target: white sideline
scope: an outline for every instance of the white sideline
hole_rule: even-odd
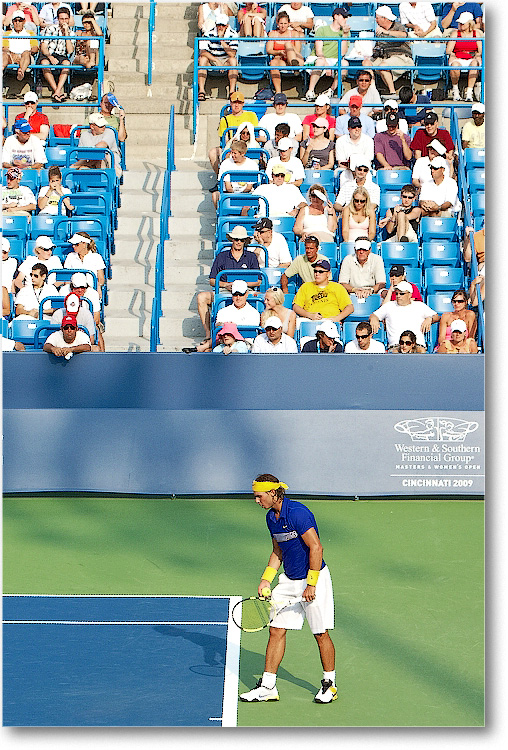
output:
[[[234,623],[231,616],[232,610],[235,604],[241,600],[240,596],[230,597],[229,605],[228,626],[227,634],[225,668],[222,719],[222,727],[237,727],[237,722],[238,693],[239,679],[240,641],[241,630]]]

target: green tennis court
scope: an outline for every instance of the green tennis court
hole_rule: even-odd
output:
[[[374,501],[306,500],[317,520],[335,590],[336,626],[332,636],[336,647],[339,700],[325,707],[311,702],[322,677],[316,644],[309,630],[288,634],[288,647],[278,676],[279,702],[272,704],[238,704],[238,726],[483,726],[483,712],[483,503],[475,501]],[[255,591],[271,547],[262,510],[249,498],[187,499],[140,497],[4,497],[4,594],[183,596],[251,595]],[[240,690],[250,689],[262,673],[266,633],[242,634],[240,660]]]

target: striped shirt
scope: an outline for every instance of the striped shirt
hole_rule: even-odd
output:
[[[223,37],[219,37],[216,27],[207,35],[214,38],[203,43],[207,45],[203,48],[208,50],[213,57],[227,57],[227,54],[221,43],[223,40],[227,40],[228,45],[236,51],[238,47],[238,33],[228,26]]]

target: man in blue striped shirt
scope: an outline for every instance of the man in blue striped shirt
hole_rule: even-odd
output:
[[[216,22],[216,26],[208,35],[211,39],[200,42],[200,53],[198,61],[198,66],[215,66],[221,68],[237,65],[238,34],[228,25],[228,16],[224,14],[218,14]],[[198,70],[198,101],[205,101],[205,85],[207,74],[207,70]],[[238,70],[230,70],[228,74],[229,84],[229,96],[235,91],[238,74]]]

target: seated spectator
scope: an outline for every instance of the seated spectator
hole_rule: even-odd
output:
[[[297,345],[293,338],[283,332],[282,327],[282,323],[277,316],[270,316],[265,322],[265,333],[259,335],[255,338],[251,353],[297,353]]]
[[[305,37],[306,31],[312,30],[314,26],[314,14],[311,8],[301,2],[291,2],[281,6],[280,11],[286,12],[289,17],[289,26],[293,36]]]
[[[382,342],[379,341],[372,338],[373,334],[372,326],[367,322],[362,321],[356,326],[355,335],[355,339],[347,343],[344,350],[346,354],[357,353],[385,353],[385,348]]]
[[[39,12],[40,28],[43,29],[48,26],[58,24],[57,10],[61,7],[66,7],[70,12],[69,26],[74,27],[75,23],[73,14],[69,5],[61,2],[49,2],[42,6],[41,10]]]
[[[89,117],[89,127],[82,127],[78,143],[78,147],[83,148],[96,148],[100,149],[107,148],[112,152],[114,160],[113,165],[108,165],[106,159],[104,162],[100,159],[80,159],[70,166],[75,169],[80,169],[84,168],[99,169],[105,164],[114,168],[117,177],[122,177],[121,157],[115,134],[107,126],[108,124],[106,118],[99,112],[94,112]]]
[[[309,204],[302,207],[298,212],[293,231],[296,235],[305,240],[309,236],[317,237],[320,242],[333,242],[335,238],[335,233],[337,229],[337,215],[334,207],[328,198],[325,188],[318,184],[314,184],[309,188],[308,195]]]
[[[475,253],[479,272],[483,269],[485,258],[485,232],[484,221],[482,227],[482,228],[475,232],[473,227],[465,227],[465,234],[463,246],[463,255],[464,259],[467,263],[471,263],[472,257],[470,234],[473,233],[473,238]]]
[[[198,9],[198,27],[203,36],[208,36],[210,31],[214,29],[216,25],[216,20],[219,15],[225,15],[228,17],[231,15],[229,5],[224,2],[208,2],[204,3],[201,3]]]
[[[216,316],[215,323],[216,326],[224,323],[234,323],[241,326],[256,326],[260,324],[260,314],[258,310],[249,303],[247,301],[250,290],[246,281],[239,279],[233,281],[231,286],[232,304],[219,309]]]
[[[341,284],[331,281],[331,268],[329,260],[316,260],[313,264],[314,276],[314,282],[304,282],[294,297],[293,309],[299,318],[307,318],[311,320],[320,320],[324,318],[328,318],[335,322],[339,322],[345,319],[354,311],[354,307],[347,292]]]
[[[52,65],[69,65],[74,53],[74,41],[68,37],[75,32],[70,26],[70,9],[62,5],[57,11],[58,23],[42,29],[41,33],[49,38],[41,41],[39,63],[45,67],[42,74],[52,91],[52,99],[56,102],[65,101],[67,97],[63,89],[69,73],[69,68],[58,69],[58,85],[56,82],[52,71],[47,68]]]
[[[76,36],[87,37],[97,37],[94,39],[75,40],[75,55],[73,61],[73,65],[83,65],[84,69],[89,69],[98,65],[100,44],[98,38],[103,36],[102,31],[97,23],[95,16],[92,12],[86,12],[82,17],[83,29],[75,30]]]
[[[468,303],[468,297],[465,289],[459,289],[454,292],[451,299],[453,310],[452,312],[447,312],[442,314],[439,325],[438,344],[441,344],[451,339],[452,327],[453,323],[459,320],[464,322],[466,327],[465,332],[468,338],[474,339],[477,328],[477,323],[476,316],[473,310],[467,309]]]
[[[314,271],[313,264],[318,260],[326,260],[326,256],[319,252],[320,247],[318,238],[314,236],[307,236],[305,240],[305,252],[297,256],[285,270],[281,277],[281,288],[284,293],[288,293],[288,280],[294,276],[298,276],[302,282],[314,282]]]
[[[11,167],[5,174],[7,185],[2,187],[2,212],[5,214],[30,217],[32,212],[36,207],[36,199],[32,191],[29,187],[20,185],[22,174],[21,170],[17,167]]]
[[[266,248],[266,267],[265,264],[265,256],[259,248],[254,250],[258,258],[261,267],[278,268],[287,268],[290,264],[292,260],[288,245],[286,239],[283,234],[273,231],[273,222],[268,217],[262,217],[254,226],[254,241]]]
[[[232,243],[230,248],[219,252],[213,262],[209,277],[209,285],[214,288],[216,275],[224,270],[239,271],[250,269],[259,269],[259,263],[255,254],[246,248],[252,238],[247,235],[245,227],[237,226],[227,235],[227,239]],[[198,312],[205,331],[205,338],[201,344],[208,344],[211,336],[210,323],[210,309],[213,303],[214,295],[212,290],[199,292],[197,298]],[[220,287],[223,292],[232,292],[232,282],[221,278]],[[248,282],[249,289],[254,289],[260,286],[259,281]]]
[[[40,214],[49,215],[58,215],[58,207],[60,199],[64,196],[71,194],[71,190],[62,185],[62,175],[59,166],[51,166],[48,171],[48,175],[49,185],[41,187],[37,199],[37,203]],[[61,205],[61,214],[66,216],[66,210],[71,211],[75,209],[71,203],[69,198],[64,198]]]
[[[429,98],[426,94],[414,92],[411,86],[404,86],[399,89],[399,97],[401,105],[408,104],[414,104],[419,105],[432,104]],[[408,126],[412,126],[416,124],[422,125],[425,116],[429,110],[425,108],[418,111],[416,107],[412,108],[404,107],[403,109]]]
[[[250,122],[254,126],[258,125],[258,118],[255,112],[244,111],[244,96],[242,92],[236,91],[229,96],[231,113],[223,116],[219,121],[218,132],[219,139],[229,127],[237,127],[246,122]],[[211,148],[209,155],[210,164],[217,175],[219,170],[221,155],[221,150],[219,146]]]
[[[298,157],[293,155],[293,148],[292,141],[288,138],[281,138],[277,144],[278,156],[270,159],[266,167],[266,173],[270,181],[273,182],[273,166],[282,164],[290,175],[288,183],[297,187],[303,183],[305,176],[304,168],[302,162]]]
[[[127,134],[125,120],[126,119],[125,112],[123,108],[115,105],[111,100],[111,94],[104,94],[100,101],[100,107],[99,111],[105,118],[107,125],[114,128],[117,132],[119,142],[124,142],[127,138]],[[115,97],[112,101],[117,101]]]
[[[49,236],[41,235],[36,238],[34,251],[34,255],[27,255],[26,259],[20,264],[17,275],[14,280],[14,286],[15,290],[21,289],[29,278],[32,268],[38,263],[42,263],[46,268],[48,272],[55,270],[62,269],[62,264],[60,258],[53,254],[54,242]],[[58,283],[53,283],[54,287],[58,287]]]
[[[412,300],[413,287],[408,281],[401,281],[395,288],[396,301],[385,302],[380,308],[370,315],[369,321],[375,334],[379,331],[380,321],[385,321],[389,347],[396,346],[399,341],[400,335],[405,329],[412,330],[415,334],[418,345],[425,346],[425,339],[424,334],[430,331],[432,324],[439,321],[440,316],[425,303]]]
[[[472,13],[464,12],[458,17],[458,31],[456,32],[458,39],[451,39],[445,47],[449,65],[459,69],[449,71],[450,79],[452,86],[452,97],[454,101],[462,101],[458,85],[460,77],[461,70],[467,68],[467,85],[464,96],[465,101],[473,102],[473,88],[478,76],[479,68],[482,64],[482,44],[480,40],[484,33],[475,27],[475,20]]]
[[[321,94],[315,99],[314,110],[314,114],[305,116],[302,122],[302,142],[306,142],[309,137],[313,138],[315,135],[313,124],[317,118],[324,118],[328,121],[329,138],[334,141],[335,133],[336,118],[331,115],[331,111],[330,98],[325,94]]]
[[[217,15],[215,28],[207,32],[207,37],[213,37],[213,39],[199,43],[199,51],[198,66],[215,66],[223,69],[237,65],[238,33],[229,26],[229,17],[222,13]],[[201,68],[198,72],[198,101],[205,101],[206,97],[205,90],[207,71]],[[228,73],[230,95],[235,92],[238,75],[237,69],[231,69]]]
[[[51,353],[58,357],[64,357],[68,359],[75,354],[83,352],[88,352],[92,350],[90,338],[84,331],[78,330],[78,326],[75,315],[65,315],[62,320],[61,325],[61,331],[55,331],[49,335],[43,347],[44,351]]]
[[[2,304],[3,306],[2,315],[7,321],[11,315],[11,296],[2,278]]]
[[[392,353],[427,353],[426,347],[416,343],[416,334],[411,330],[405,330],[400,334],[399,343],[388,348],[387,352]]]
[[[411,142],[410,146],[414,154],[415,159],[428,155],[428,144],[435,139],[439,140],[446,148],[446,158],[451,161],[453,158],[455,146],[447,129],[438,127],[438,115],[434,112],[428,112],[424,118],[424,127],[417,130]]]
[[[357,86],[352,88],[343,95],[339,102],[339,112],[342,116],[346,112],[345,107],[349,105],[351,97],[361,96],[362,100],[362,110],[364,115],[372,115],[373,113],[382,111],[382,102],[381,97],[375,85],[373,73],[369,70],[362,70],[357,73],[356,80]],[[371,107],[365,105],[375,105]]]
[[[388,127],[386,117],[387,119],[388,114],[395,114],[399,117],[398,126],[400,131],[406,135],[409,131],[409,127],[406,119],[400,115],[398,102],[394,99],[390,99],[384,102],[383,113],[384,117],[375,122],[375,127],[376,133],[381,133],[387,131]]]
[[[345,58],[348,48],[348,41],[341,41],[339,51],[339,39],[350,36],[350,28],[345,19],[351,15],[342,7],[335,7],[332,12],[332,21],[330,25],[319,27],[316,36],[325,39],[316,38],[314,54],[307,58],[305,62],[307,66],[312,64],[318,67],[329,65],[331,70],[319,70],[310,74],[309,87],[305,97],[308,102],[316,99],[315,87],[320,78],[325,75],[333,78],[331,87],[325,92],[328,97],[336,96],[338,85],[338,76],[335,72],[339,57],[341,58],[342,72],[342,78],[346,77],[348,62]]]
[[[8,31],[4,32],[3,43],[3,71],[9,63],[18,66],[16,76],[18,81],[22,81],[28,68],[32,61],[32,56],[36,55],[38,51],[38,43],[36,39],[30,38],[17,38],[27,36],[33,37],[36,31],[30,29],[25,27],[25,16],[23,12],[15,10],[11,16],[12,22],[12,29]]]
[[[72,293],[78,296],[79,300],[86,300],[90,303],[88,307],[91,311],[94,323],[98,330],[102,332],[104,327],[100,320],[101,306],[101,300],[98,293],[91,284],[90,276],[81,272],[77,272],[72,275],[69,283],[61,287],[59,291],[61,295],[65,297]]]
[[[259,172],[259,166],[258,162],[246,156],[247,146],[243,140],[232,140],[229,156],[223,160],[220,166],[218,174],[219,181],[223,175],[236,171]],[[224,191],[227,193],[251,193],[253,188],[253,183],[249,183],[242,181],[239,182],[233,181],[229,178],[224,180]],[[215,207],[217,209],[220,197],[220,193],[217,184],[212,194],[212,200]]]
[[[378,67],[383,67],[379,71],[380,76],[392,95],[396,93],[394,82],[415,65],[412,60],[411,45],[405,40],[408,36],[406,29],[399,21],[388,6],[384,5],[376,7],[375,14],[376,22],[375,37],[385,37],[387,41],[377,41],[374,50],[372,59],[363,61],[363,65]],[[398,66],[405,66],[406,69],[392,69]]]
[[[316,337],[305,342],[301,350],[304,353],[342,353],[343,347],[339,337],[339,333],[336,324],[330,320],[325,319],[316,327]]]
[[[449,217],[458,213],[461,208],[461,204],[457,197],[458,193],[458,189],[457,182],[449,177],[445,177],[445,171],[447,163],[443,157],[437,156],[430,163],[430,167],[432,176],[432,180],[424,183],[420,189],[419,204],[423,216],[440,217]]]
[[[26,32],[38,33],[38,28],[40,25],[40,19],[37,8],[32,4],[21,2],[15,2],[8,5],[3,22],[4,26],[11,24],[13,27],[15,19],[22,13],[24,18]]]
[[[8,293],[14,293],[16,289],[13,283],[13,280],[16,276],[18,269],[18,262],[16,258],[10,256],[10,240],[4,236],[2,238],[2,260],[1,271],[2,285],[7,289]]]
[[[296,216],[300,208],[306,204],[304,197],[297,186],[288,182],[291,177],[291,172],[280,162],[272,166],[272,182],[268,184],[263,184],[258,186],[252,191],[252,195],[261,195],[267,198],[269,207],[268,210],[271,218],[277,217]],[[246,215],[248,209],[242,208],[242,215]]]
[[[478,353],[478,348],[474,338],[468,337],[468,332],[466,323],[462,320],[458,319],[451,322],[451,337],[440,344],[437,349],[437,353]]]
[[[373,182],[370,167],[370,162],[364,157],[360,155],[351,157],[350,164],[350,170],[343,171],[341,175],[340,188],[336,198],[334,206],[337,211],[342,212],[344,207],[349,204],[357,187],[365,188],[369,196],[372,205],[376,210],[380,203],[380,189],[378,185]],[[350,180],[345,176],[351,175]]]
[[[221,161],[225,152],[231,148],[233,141],[241,141],[245,143],[247,150],[250,148],[259,148],[259,144],[256,138],[255,139],[254,126],[249,122],[245,121],[239,125],[234,134],[226,136],[225,148],[221,151]]]
[[[386,241],[401,242],[418,242],[418,230],[420,219],[422,215],[422,209],[418,206],[414,206],[413,203],[418,194],[417,188],[413,185],[408,184],[402,187],[401,192],[401,204],[395,206],[387,209],[385,217],[380,220],[378,225],[381,229],[386,228]]]
[[[389,170],[410,170],[413,156],[410,146],[410,137],[399,128],[399,115],[393,112],[386,114],[386,120],[387,130],[376,134],[374,138],[374,151],[380,169]]]
[[[365,237],[360,237],[354,243],[354,255],[347,255],[343,260],[340,267],[339,281],[349,294],[354,294],[359,298],[365,298],[373,294],[379,293],[386,285],[386,276],[382,257],[371,252],[371,242]]]
[[[480,3],[466,2],[455,2],[451,3],[444,3],[442,8],[441,25],[444,37],[456,36],[459,24],[458,20],[462,13],[467,12],[472,14],[475,22],[474,28],[483,30],[484,26],[483,21],[483,15],[482,8]]]
[[[290,131],[290,126],[285,123],[278,124],[275,129],[275,138],[267,141],[263,144],[264,149],[269,152],[270,158],[278,155],[277,145],[282,138],[288,138],[291,142],[294,149],[298,149],[298,142],[294,139],[289,138]]]
[[[15,317],[18,319],[39,319],[39,305],[41,301],[47,297],[55,297],[59,296],[59,292],[53,284],[47,283],[48,271],[46,266],[42,263],[35,263],[30,272],[31,283],[27,284],[18,292],[15,298]],[[43,309],[44,311],[43,318],[48,321],[54,311],[49,300],[44,303]]]
[[[22,119],[29,122],[31,129],[31,133],[45,143],[48,137],[50,128],[48,116],[37,110],[38,95],[35,92],[29,91],[24,96],[24,109],[25,111],[16,115],[15,122]]]
[[[485,299],[485,270],[483,266],[478,275],[471,282],[469,289],[469,295],[472,308],[474,311],[478,312],[478,288],[483,303]]]
[[[287,112],[287,96],[283,93],[278,93],[274,95],[273,104],[274,112],[268,112],[264,114],[259,122],[259,126],[264,128],[268,131],[271,140],[275,138],[275,132],[278,125],[285,123],[289,125],[290,129],[287,135],[291,140],[301,141],[303,126],[299,116],[295,113]],[[262,133],[259,138],[260,143],[264,143],[266,139],[266,135]]]
[[[471,107],[472,119],[467,120],[462,129],[462,135],[461,137],[463,149],[470,148],[485,148],[485,105],[480,102],[474,102]]]
[[[267,11],[256,2],[245,2],[245,5],[239,9],[237,17],[239,25],[239,37],[248,37],[263,38],[266,34],[266,21]]]
[[[96,8],[99,3],[97,2],[80,2],[79,4],[81,7],[79,11],[78,12],[79,15],[84,15],[88,12],[94,12]]]
[[[339,116],[336,120],[336,126],[335,130],[336,136],[348,135],[348,124],[350,119],[354,117],[360,119],[362,127],[362,132],[373,139],[376,132],[376,124],[370,116],[362,112],[362,107],[363,101],[361,95],[354,95],[349,98],[348,108],[348,112]],[[385,106],[388,105],[388,101]]]
[[[47,162],[44,146],[39,138],[31,134],[32,130],[29,122],[23,119],[18,119],[13,123],[14,134],[6,138],[3,146],[2,157],[3,168],[15,167],[20,170],[27,169],[41,169]]]
[[[282,332],[294,339],[296,323],[296,315],[294,311],[284,306],[284,292],[278,287],[271,287],[265,292],[264,299],[265,309],[261,314],[261,325],[264,326],[268,318],[275,316],[279,318],[282,324]]]
[[[215,353],[221,353],[225,355],[232,354],[250,353],[250,347],[239,332],[237,326],[232,323],[225,323],[221,329],[217,334],[216,339],[217,343],[212,351]]]
[[[61,325],[64,316],[70,314],[75,315],[78,326],[83,326],[89,333],[92,351],[98,351],[105,352],[105,347],[101,327],[97,327],[94,317],[87,304],[82,301],[83,295],[80,294],[80,288],[74,288],[73,291],[67,293],[65,297],[65,306],[55,310],[50,320],[51,324],[56,324]],[[80,273],[73,276],[84,276]]]
[[[104,268],[105,270],[105,263],[101,255],[97,250],[95,242],[87,232],[80,231],[73,234],[67,241],[73,246],[73,251],[66,256],[64,263],[64,268],[76,270],[88,270],[94,272],[98,281],[98,291],[100,295],[105,281]]]
[[[408,29],[408,37],[417,39],[442,37],[442,33],[438,26],[436,16],[431,2],[401,2],[399,6],[400,23]]]
[[[436,138],[429,143],[427,147],[427,156],[423,156],[417,159],[414,165],[412,173],[412,183],[417,188],[421,188],[424,182],[432,181],[432,175],[430,167],[430,162],[435,158],[439,156],[445,158],[446,152],[446,147]],[[446,160],[445,175],[447,177],[453,176],[453,172],[449,171],[453,168],[453,162]]]
[[[337,138],[335,150],[336,154],[336,158],[339,167],[349,169],[352,155],[364,157],[370,164],[374,158],[374,140],[362,132],[362,125],[361,120],[357,117],[351,117],[348,122],[348,135],[341,136]]]
[[[329,136],[328,121],[324,118],[317,118],[313,124],[314,137],[309,137],[306,141],[302,142],[300,153],[303,166],[315,170],[328,169],[333,169],[335,160],[334,147],[334,143]]]
[[[375,208],[371,205],[369,194],[364,187],[357,187],[354,191],[350,203],[344,207],[342,214],[342,239],[346,242],[353,242],[360,237],[366,236],[369,241],[374,241],[376,234],[376,217]]]
[[[280,11],[276,17],[276,28],[268,33],[268,40],[266,44],[266,52],[270,57],[270,66],[303,66],[304,62],[304,58],[300,55],[301,42],[290,38],[295,36],[292,32],[289,26],[289,17],[286,12]],[[275,93],[281,93],[281,74],[280,70],[271,69],[270,75]]]
[[[382,289],[380,292],[384,304],[389,301],[396,301],[395,289],[400,282],[404,281],[411,284],[412,290],[411,298],[416,301],[423,301],[420,291],[416,284],[407,281],[405,267],[400,264],[395,264],[390,267],[389,274],[390,285],[388,289]]]

